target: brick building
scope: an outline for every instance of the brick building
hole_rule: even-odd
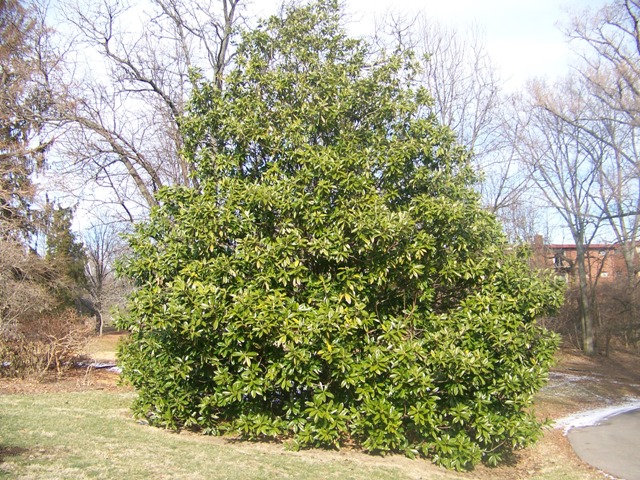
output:
[[[602,281],[608,282],[620,278],[627,277],[627,267],[621,249],[618,244],[591,244],[587,247],[586,256],[587,275],[591,280],[598,278]],[[542,268],[553,268],[558,275],[563,276],[568,282],[578,275],[576,264],[577,250],[575,244],[544,244],[542,236],[538,235],[534,238],[533,251],[533,262],[535,267]],[[634,269],[637,276],[639,271],[639,265]]]

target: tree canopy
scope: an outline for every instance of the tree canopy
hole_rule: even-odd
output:
[[[224,79],[224,87],[196,78],[197,86],[182,124],[186,159],[193,164],[198,186],[162,188],[149,220],[138,225],[130,238],[131,253],[120,268],[138,284],[127,315],[118,324],[133,333],[120,352],[123,374],[140,392],[134,410],[159,426],[200,428],[209,433],[239,432],[247,438],[288,438],[297,446],[335,446],[354,441],[369,451],[395,451],[427,456],[449,467],[464,468],[482,461],[494,464],[509,450],[526,445],[535,438],[540,426],[530,411],[533,394],[542,386],[556,345],[555,337],[534,320],[556,308],[561,300],[555,284],[530,272],[523,252],[508,249],[496,219],[481,208],[467,150],[456,143],[453,132],[428,114],[429,94],[414,84],[417,64],[410,52],[378,52],[365,42],[347,37],[341,25],[337,0],[323,0],[287,10],[242,35],[234,65]]]
[[[0,236],[6,237],[8,230],[12,236],[23,237],[34,232],[33,219],[31,215],[31,207],[35,193],[31,176],[38,166],[42,166],[43,156],[47,144],[39,141],[38,134],[42,126],[42,115],[48,109],[47,94],[39,85],[40,80],[38,38],[41,33],[37,24],[34,13],[17,0],[7,0],[0,3]]]

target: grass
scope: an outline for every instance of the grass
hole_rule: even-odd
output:
[[[239,442],[187,433],[178,434],[140,424],[130,417],[129,406],[135,394],[130,392],[88,391],[84,392],[6,395],[0,396],[0,478],[59,479],[278,479],[285,478],[308,479],[415,479],[530,478],[549,480],[594,478],[588,470],[576,469],[575,462],[551,462],[546,457],[546,465],[540,468],[527,461],[524,467],[505,466],[498,469],[481,468],[471,473],[450,472],[436,467],[424,460],[410,460],[402,456],[376,457],[353,451],[311,451],[292,452],[279,445]],[[557,455],[552,444],[545,445],[543,440],[539,456]]]
[[[314,479],[319,478],[388,479],[417,478],[411,472],[421,465],[435,472],[428,478],[455,478],[425,462],[414,462],[400,457],[398,463],[390,458],[370,457],[354,452],[348,453],[316,451],[288,452],[280,445],[241,443],[193,434],[177,434],[139,424],[130,417],[129,407],[133,393],[87,392],[0,396],[0,478],[86,479],[90,478],[137,479],[261,479],[284,478]]]
[[[287,451],[283,445],[240,442],[187,433],[177,434],[138,423],[131,416],[129,407],[136,394],[128,391],[97,390],[65,391],[59,393],[28,393],[0,395],[0,478],[37,479],[213,479],[352,479],[375,480],[379,479],[466,480],[474,479],[589,480],[604,477],[578,461],[559,431],[548,431],[537,445],[520,453],[515,463],[492,469],[482,466],[469,473],[450,472],[436,467],[426,460],[412,460],[398,455],[383,457],[368,455],[353,450],[333,451],[310,450],[299,452]],[[574,410],[575,384],[564,390],[556,388],[539,395],[545,414],[557,414],[567,408]],[[113,333],[92,339],[85,353],[92,358],[109,361],[115,358],[115,348],[122,335]],[[595,395],[579,394],[581,404]]]
[[[116,355],[117,345],[126,334],[114,333],[110,334],[106,334],[102,336],[96,336],[91,339],[85,349],[85,354],[96,360],[108,362],[116,362]]]

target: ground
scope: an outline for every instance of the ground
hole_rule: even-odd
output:
[[[564,349],[559,352],[556,365],[551,372],[549,384],[538,395],[536,401],[536,413],[539,417],[554,420],[581,411],[619,403],[630,398],[640,398],[640,357],[623,353],[614,353],[608,358],[600,356],[586,357],[575,351]],[[407,478],[519,479],[538,478],[551,479],[562,478],[570,471],[576,479],[605,478],[601,474],[578,459],[560,429],[549,428],[542,439],[534,447],[518,452],[510,462],[497,468],[480,467],[468,474],[456,474],[430,469],[435,468],[420,461],[412,461],[400,456],[376,457],[349,450],[339,452],[305,451],[306,460],[319,463],[335,462],[337,458],[365,468],[399,468]],[[119,374],[100,368],[84,367],[70,370],[62,378],[50,377],[39,380],[22,380],[0,379],[0,395],[23,394],[85,392],[130,392],[130,388],[119,384]],[[87,356],[100,362],[109,363],[114,362],[115,345],[122,335],[117,333],[111,333],[92,341],[87,350]],[[252,450],[252,455],[283,455],[283,446],[274,443],[240,447]],[[226,441],[207,437],[205,441]],[[0,464],[3,456],[11,452],[0,452]]]
[[[536,410],[538,414],[555,419],[580,411],[617,403],[629,398],[640,398],[640,356],[616,351],[608,357],[600,356],[588,357],[577,351],[564,349],[558,352],[556,366],[551,370],[549,383],[537,397]]]

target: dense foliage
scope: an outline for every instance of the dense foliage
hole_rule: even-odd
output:
[[[295,446],[334,445],[355,441],[368,451],[396,451],[427,456],[448,467],[463,468],[484,460],[494,464],[508,451],[534,440],[540,427],[530,411],[533,395],[543,384],[557,342],[534,321],[558,305],[560,299],[555,285],[532,274],[520,252],[509,251],[495,219],[480,208],[466,150],[455,143],[452,132],[424,114],[428,93],[412,87],[413,61],[410,53],[374,54],[366,43],[345,37],[336,2],[327,0],[291,10],[244,35],[224,90],[201,80],[183,124],[187,145],[186,155],[196,168],[199,188],[170,187],[157,194],[161,204],[130,238],[132,253],[121,268],[139,286],[130,303],[130,314],[119,323],[133,333],[119,353],[124,375],[140,392],[134,409],[155,424],[176,428],[196,426],[210,433],[239,432],[246,438],[287,437]]]

